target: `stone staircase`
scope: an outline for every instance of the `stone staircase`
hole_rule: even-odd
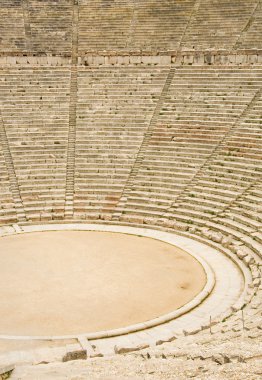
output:
[[[219,211],[233,198],[238,187],[240,192],[248,186],[259,174],[257,166],[259,156],[252,162],[251,158],[240,158],[241,154],[234,153],[235,147],[231,145],[231,138],[243,145],[246,137],[242,138],[243,128],[238,125],[250,114],[259,115],[261,90],[261,73],[259,69],[255,74],[254,82],[245,79],[248,73],[243,70],[227,69],[213,69],[202,71],[200,67],[189,69],[177,69],[167,99],[162,108],[158,122],[155,127],[140,169],[134,181],[133,187],[125,206],[124,214],[148,215],[152,212],[156,216],[164,216],[172,218],[177,213],[181,205],[186,204],[188,211],[188,217],[192,213],[192,209],[196,206],[198,215],[207,208],[209,202],[215,216],[217,206]],[[253,125],[253,144],[259,144],[259,120]],[[247,170],[242,169],[240,164],[248,159],[250,164]],[[224,191],[219,191],[224,184]],[[243,175],[247,176],[240,182]],[[185,215],[185,209],[180,211]]]
[[[31,45],[32,36],[30,23],[29,16],[29,11],[28,6],[29,4],[27,0],[23,1],[22,2],[22,7],[24,22],[25,41],[26,50],[29,51],[31,51],[32,50]]]
[[[114,213],[112,217],[113,220],[117,220],[121,215],[121,211],[125,206],[128,196],[133,187],[133,183],[135,178],[139,171],[140,167],[142,163],[150,140],[155,126],[158,120],[159,115],[164,103],[170,86],[174,77],[175,72],[175,68],[171,68],[168,74],[160,96],[152,117],[149,124],[148,128],[145,133],[140,147],[137,154],[136,159],[132,168],[130,171],[127,181],[123,188],[123,190],[119,202],[116,206]]]
[[[71,64],[70,91],[69,118],[68,148],[67,155],[66,178],[65,205],[65,218],[72,218],[73,216],[74,183],[75,161],[76,126],[77,103],[78,83],[77,84],[78,79],[78,30],[79,10],[77,2],[74,1],[73,24],[72,51]]]
[[[198,9],[196,13],[188,26],[181,44],[182,49],[201,49],[206,50],[214,48],[226,49],[234,45],[242,31],[245,27],[250,19],[257,4],[256,0],[247,2],[243,0],[233,2],[226,0],[220,1],[216,0],[211,2],[207,1],[201,1]],[[258,39],[259,30],[256,28],[256,36]]]
[[[8,174],[10,190],[14,201],[14,206],[16,210],[16,214],[18,222],[25,222],[26,220],[25,212],[23,204],[21,197],[20,190],[14,166],[12,155],[10,151],[9,145],[6,133],[6,129],[3,121],[1,113],[0,116],[0,135],[2,146],[2,150],[5,162],[6,167]]]
[[[259,38],[259,34],[261,36],[262,31],[261,27],[262,17],[262,3],[261,1],[257,1],[254,5],[253,11],[251,15],[244,28],[237,39],[233,47],[235,49],[251,48],[257,47],[262,48],[261,39]]]
[[[12,159],[9,169],[9,176],[15,189],[19,189],[20,197],[16,203],[20,210],[22,203],[27,220],[49,220],[63,218],[65,206],[66,155],[69,120],[69,85],[70,71],[67,67],[58,69],[33,67],[28,68],[24,67],[17,69],[3,68],[0,73],[1,82],[1,89],[0,98],[2,106],[2,117],[6,135],[2,133],[5,143],[4,145],[9,148],[10,152],[6,151],[7,163],[11,155]],[[17,178],[14,182],[14,172]]]
[[[119,199],[144,137],[146,131],[151,120],[169,71],[169,66],[152,67],[131,65],[127,67],[112,67],[108,66],[84,68],[78,68],[78,97],[75,170],[75,192],[74,205],[75,217],[80,219],[97,218],[99,214],[106,218],[112,214]]]

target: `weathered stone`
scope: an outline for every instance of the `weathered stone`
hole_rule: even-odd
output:
[[[126,347],[116,346],[114,348],[115,353],[118,354],[123,354],[127,353],[141,350],[149,347],[149,345],[147,344],[140,344],[142,345]]]
[[[87,351],[85,350],[76,350],[78,351],[74,351],[66,353],[63,357],[62,360],[64,362],[76,360],[83,360],[87,359]]]

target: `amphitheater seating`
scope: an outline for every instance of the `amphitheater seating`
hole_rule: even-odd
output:
[[[196,2],[191,0],[181,2],[176,0],[170,1],[160,1],[152,0],[133,2],[120,0],[113,2],[102,0],[93,1],[91,6],[87,0],[81,0],[80,5],[79,38],[79,49],[81,53],[94,50],[125,50],[129,49],[150,51],[183,49],[194,49],[198,50],[211,48],[222,49],[230,49],[234,47],[248,48],[250,40],[254,40],[253,46],[258,47],[260,43],[259,30],[256,26],[259,22],[259,9],[255,15],[255,21],[249,33],[250,18],[257,4],[256,0],[248,2],[243,0],[233,2],[228,0],[211,2],[207,1]],[[242,39],[241,35],[243,30],[245,34]]]
[[[261,155],[261,127],[260,123],[261,107],[261,94],[259,99],[247,113],[242,121],[240,120],[219,146],[212,157],[206,162],[204,170],[200,171],[194,179],[195,183],[191,184],[187,194],[181,196],[180,202],[176,202],[176,209],[175,213],[185,213],[189,216],[190,215],[204,218],[218,215],[224,211],[256,181],[261,178],[261,169],[260,164],[262,156]]]
[[[52,52],[59,54],[70,53],[71,49],[72,19],[72,0],[63,0],[59,1],[47,0],[40,1],[36,0],[28,0],[24,1],[18,0],[1,0],[0,19],[0,40],[1,52],[23,53],[21,52],[44,53]]]
[[[180,42],[183,37],[185,27],[190,21],[191,14],[194,6],[195,1],[187,0],[182,2],[165,0],[160,2],[155,0],[149,0],[136,3],[135,11],[134,28],[130,48],[135,48],[139,49],[156,51],[159,50],[173,50],[180,47]]]
[[[262,6],[261,2],[257,2],[257,6],[249,22],[244,29],[242,34],[239,37],[235,45],[236,50],[237,49],[250,49],[254,48],[257,49],[261,49],[262,47],[261,35],[262,33]]]
[[[253,11],[257,5],[257,1],[248,1],[242,0],[238,1],[218,0],[212,1],[206,0],[199,2],[199,7],[195,13],[185,33],[181,46],[184,48],[195,49],[197,50],[214,48],[219,49],[229,49],[235,46],[235,44],[242,32],[247,28]],[[259,30],[257,28],[255,32],[258,39],[259,34]]]
[[[72,32],[72,0],[53,1],[47,0],[42,1],[32,0],[28,0],[28,20],[30,27],[30,50],[40,52],[47,52],[67,53],[71,51],[71,46],[72,40],[71,36]]]
[[[20,0],[1,0],[0,17],[0,41],[1,51],[10,52],[26,51],[26,41],[24,23],[23,11]]]
[[[130,25],[132,17],[132,9],[131,2],[119,0],[113,2],[105,0],[95,0],[91,3],[87,0],[81,0],[79,4],[79,52],[86,52],[84,51],[89,50],[120,49],[125,49],[129,33]]]
[[[260,163],[261,157],[261,127],[260,120],[262,99],[258,91],[261,86],[261,71],[257,66],[251,69],[234,67],[222,68],[208,67],[176,68],[173,80],[165,97],[150,138],[141,155],[141,144],[151,121],[169,71],[165,66],[131,66],[79,68],[77,97],[74,208],[74,217],[83,219],[96,218],[110,218],[118,212],[122,219],[130,216],[174,218],[182,222],[203,224],[207,217],[213,219],[222,215],[261,177]],[[69,107],[70,69],[29,68],[11,69],[5,68],[1,74],[1,88],[2,114],[22,200],[28,220],[62,219],[65,211],[65,187]],[[135,177],[131,179],[130,174],[135,162],[139,167]]]
[[[6,167],[5,160],[2,148],[0,143],[0,225],[2,225],[16,222],[17,218],[16,217],[16,210],[15,210],[13,198],[10,189],[10,183],[7,170]]]
[[[139,353],[143,362],[150,358],[198,360],[197,369],[190,378],[195,376],[205,361],[220,364],[240,362],[253,350],[258,351],[261,341],[262,179],[262,57],[262,2],[257,0],[162,0],[1,0],[0,9],[0,112],[0,236],[24,231],[23,226],[34,229],[31,224],[88,222],[133,226],[177,233],[212,246],[237,261],[246,276],[242,296],[211,324],[180,332],[174,342]],[[29,361],[36,363],[61,359],[69,347],[88,347],[95,356],[100,355],[100,348],[106,347],[106,339],[94,345],[81,337],[63,341],[50,340],[47,345],[55,354],[45,351],[46,342],[40,341],[19,343],[17,347],[41,347],[41,352],[33,353]],[[8,357],[21,363],[27,356],[19,352]],[[222,360],[220,353],[226,345],[230,346]],[[250,362],[251,367],[259,354],[255,353]],[[133,338],[128,335],[123,338],[129,344]],[[218,366],[209,378],[216,378]]]
[[[224,210],[223,214],[215,218],[215,223],[223,225],[240,238],[246,244],[252,247],[257,254],[262,257],[261,253],[262,237],[261,198],[262,184],[261,177],[247,191],[228,207]]]
[[[152,117],[153,112],[159,97],[169,69],[162,67],[152,68],[131,66],[129,67],[105,67],[79,70],[78,79],[77,129],[76,137],[75,194],[74,204],[75,216],[85,218],[89,215],[100,212],[111,212],[118,201],[142,141],[145,132]]]
[[[220,212],[257,177],[261,174],[257,165],[261,156],[261,144],[260,140],[261,130],[259,115],[261,111],[260,99],[239,126],[240,118],[260,87],[262,78],[260,69],[251,70],[232,68],[208,68],[194,67],[177,69],[166,100],[163,106],[135,181],[131,184],[132,190],[123,195],[128,198],[122,210],[124,214],[151,215],[157,217],[168,215],[188,220],[192,217],[202,218],[211,217]]]
[[[67,149],[69,94],[69,81],[70,71],[65,68],[60,69],[38,68],[23,68],[19,69],[1,69],[1,89],[0,94],[2,106],[2,115],[17,178],[21,196],[28,220],[39,220],[55,218],[64,214],[66,155]]]
[[[79,53],[84,54],[91,51],[119,51],[142,50],[151,52],[181,49],[238,49],[261,48],[261,7],[256,0],[246,1],[197,1],[191,0],[181,1],[177,0],[167,1],[145,0],[141,1],[121,0],[112,1],[108,0],[79,0],[79,27],[78,31],[79,43]],[[72,30],[73,0],[56,1],[52,0],[28,0],[24,1],[16,0],[2,0],[1,5],[0,16],[0,36],[1,52],[10,53],[22,53],[29,52],[39,54],[70,54],[72,42]]]
[[[86,0],[80,1],[79,40],[79,51],[84,52],[87,50],[102,50],[106,49],[113,50],[119,50],[132,49],[136,50],[143,49],[147,51],[155,50],[174,49],[178,47],[185,26],[189,20],[194,2],[193,0],[181,1],[158,1],[154,0],[140,1],[128,1],[118,0],[113,2],[104,0],[94,0],[90,6],[90,2]]]

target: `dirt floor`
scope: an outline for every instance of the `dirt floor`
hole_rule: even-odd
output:
[[[56,231],[24,234],[0,238],[0,334],[19,335],[54,335],[77,334],[121,327],[155,318],[172,311],[188,302],[204,287],[206,279],[202,266],[190,255],[178,248],[154,239],[118,233],[75,231]]]

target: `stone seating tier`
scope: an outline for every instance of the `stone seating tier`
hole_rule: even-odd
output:
[[[261,28],[262,8],[261,3],[255,0],[246,1],[242,0],[235,1],[225,0],[206,1],[184,0],[164,0],[160,2],[156,0],[117,0],[113,1],[97,0],[90,1],[86,0],[62,0],[58,1],[48,0],[39,1],[35,0],[1,0],[0,20],[1,52],[12,53],[48,53],[58,55],[71,55],[73,41],[74,19],[74,7],[78,13],[77,29],[78,51],[81,56],[87,52],[113,50],[125,52],[136,50],[158,51],[177,50],[226,49],[230,50],[239,49],[262,48],[261,35]]]

